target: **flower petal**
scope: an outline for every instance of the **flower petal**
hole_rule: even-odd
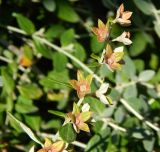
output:
[[[106,28],[106,26],[99,18],[98,20],[98,28],[102,29],[100,28]]]
[[[118,61],[122,60],[123,56],[124,56],[124,52],[123,51],[121,52],[114,52],[113,54],[115,63],[116,62],[120,62]]]
[[[88,75],[86,78],[86,80],[89,84],[90,85],[92,81],[93,77],[92,75]]]
[[[88,124],[84,123],[81,122],[78,126],[79,129],[86,132],[90,132],[90,130]]]
[[[100,99],[101,102],[105,104],[109,104],[109,103],[105,95],[101,95],[99,99]]]
[[[73,109],[72,113],[76,115],[78,115],[80,112],[80,110],[77,104],[75,102],[73,105]]]
[[[85,79],[81,71],[78,70],[77,73],[77,80],[80,81],[85,80]]]
[[[45,140],[44,147],[48,147],[52,145],[52,141],[50,139],[46,138]]]
[[[88,111],[86,112],[82,112],[80,115],[80,119],[84,122],[88,121],[91,117],[92,116],[92,112]]]
[[[65,149],[65,142],[63,141],[58,141],[53,144],[52,145],[53,148],[55,152],[60,152]]]
[[[94,27],[92,27],[92,32],[96,35],[100,34],[98,32],[98,28]]]
[[[119,7],[117,11],[116,19],[120,17],[120,16],[124,11],[124,7],[123,2]]]
[[[76,90],[77,88],[77,80],[70,80],[69,82],[74,89]]]
[[[116,70],[121,70],[122,66],[121,64],[114,62],[116,63],[114,63],[111,65],[110,66],[111,69]]]
[[[122,19],[127,20],[131,17],[132,13],[133,12],[128,11],[124,11],[126,12],[123,12],[122,17]]]
[[[110,45],[108,44],[107,43],[105,56],[108,57],[106,58],[110,57],[113,52],[113,51]]]
[[[103,94],[106,93],[109,87],[109,83],[104,83],[100,86],[99,91],[100,92]]]
[[[82,107],[82,109],[81,107],[82,112],[86,112],[89,111],[90,107],[91,106],[87,103],[85,103]]]

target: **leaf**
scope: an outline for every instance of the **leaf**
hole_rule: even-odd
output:
[[[59,116],[65,118],[66,116],[66,114],[62,112],[54,110],[48,110],[49,113]]]
[[[136,5],[144,14],[148,15],[152,15],[155,9],[155,7],[152,3],[152,2],[142,0],[138,1],[140,0],[133,0],[133,1]]]
[[[74,29],[70,29],[66,31],[61,35],[60,40],[62,46],[66,46],[72,43],[73,43],[74,37],[75,34]]]
[[[144,52],[147,45],[147,40],[146,42],[145,36],[143,32],[138,32],[134,34],[134,36],[132,40],[133,42],[131,46],[130,47],[129,51],[130,55],[134,57],[139,55]]]
[[[31,20],[30,20],[24,16],[20,14],[16,13],[13,13],[13,16],[16,17],[19,27],[27,33],[29,34],[33,34],[36,30],[34,25]]]
[[[25,122],[27,123],[30,128],[38,132],[39,131],[40,131],[41,117],[37,115],[25,115],[24,118],[25,118]]]
[[[90,43],[91,51],[94,53],[99,53],[99,52],[103,50],[101,49],[103,49],[105,44],[104,43],[100,43],[97,41],[97,37],[95,35],[91,37]]]
[[[155,138],[151,137],[153,138],[148,139],[144,139],[143,141],[143,145],[146,151],[149,152],[153,151],[155,140]]]
[[[134,63],[138,72],[140,72],[144,70],[145,66],[144,60],[139,59],[135,59],[137,60],[134,60]]]
[[[157,22],[154,22],[154,27],[155,31],[159,38],[160,38],[160,24],[157,20]]]
[[[151,58],[149,64],[152,69],[156,70],[158,66],[159,62],[159,59],[157,55],[152,53],[151,56]]]
[[[135,84],[129,86],[125,89],[124,94],[125,95],[123,95],[125,99],[127,99],[131,97],[137,97],[138,91],[137,93],[137,88]]]
[[[70,85],[68,85],[69,80],[68,71],[66,70],[64,70],[60,72],[54,71],[49,72],[48,76],[43,78],[43,79],[40,80],[40,84],[44,86],[45,87],[49,88],[50,89],[70,89]]]
[[[86,103],[88,103],[90,105],[91,111],[93,111],[95,116],[102,116],[105,109],[105,105],[100,101],[95,98],[91,97],[86,97],[83,102]]]
[[[68,22],[74,23],[78,22],[80,18],[79,17],[79,16],[75,11],[66,0],[58,0],[58,16],[59,18],[64,20]]]
[[[14,89],[15,85],[14,81],[12,77],[8,71],[8,69],[4,67],[2,69],[1,67],[1,72],[2,76],[3,86],[5,90],[9,95],[12,94]]]
[[[60,24],[55,24],[53,25],[52,25],[46,30],[45,35],[47,39],[51,39],[51,40],[55,38],[59,38],[61,35],[65,30],[64,26]]]
[[[73,55],[79,59],[81,61],[85,61],[86,57],[86,52],[84,48],[81,44],[76,42],[75,44],[74,42],[74,50]]]
[[[76,135],[77,137],[75,130],[74,131],[73,127],[71,123],[67,123],[66,125],[62,126],[60,130],[59,129],[59,133],[62,139],[65,141],[69,143],[75,141],[76,139]]]
[[[11,113],[7,112],[7,113],[10,118],[11,119],[15,121],[23,130],[26,134],[27,133],[28,136],[37,143],[41,145],[42,147],[43,145],[34,134],[31,130],[30,128],[29,128],[24,124],[14,117]]]
[[[138,80],[141,82],[145,82],[151,80],[155,74],[156,73],[152,70],[144,70],[146,71],[142,71],[139,75]]]
[[[53,57],[53,51],[45,46],[44,44],[40,44],[42,43],[38,41],[40,40],[34,38],[34,45],[37,52],[38,53],[39,53],[44,57],[48,59],[52,59]]]
[[[66,69],[66,67],[68,60],[66,56],[62,54],[58,53],[60,52],[55,52],[57,53],[54,53],[53,58],[54,67],[57,72],[60,72]]]
[[[43,0],[42,2],[46,10],[48,10],[50,12],[54,12],[56,8],[56,4],[54,0]]]
[[[114,116],[116,122],[121,123],[125,117],[125,112],[123,111],[125,111],[123,107],[121,106],[119,107],[117,107],[119,108],[115,111]]]
[[[87,144],[87,147],[85,148],[85,152],[103,152],[107,149],[103,149],[106,148],[108,137],[109,139],[110,129],[108,128],[106,128],[102,130],[99,130],[98,134],[97,134],[93,136],[92,137]]]
[[[35,84],[22,84],[24,85],[18,86],[18,89],[21,95],[27,98],[32,99],[39,99],[42,95],[43,93],[41,89]]]
[[[126,64],[124,66],[123,64],[122,72],[121,70],[122,74],[124,74],[125,77],[129,79],[134,79],[136,74],[136,69],[134,63],[129,56],[126,56],[125,55],[124,60]],[[123,77],[123,75],[119,75],[120,77],[121,80]]]

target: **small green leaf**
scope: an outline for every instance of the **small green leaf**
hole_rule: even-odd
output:
[[[22,128],[24,132],[28,134],[29,137],[37,143],[41,145],[42,147],[43,145],[34,134],[31,130],[30,128],[29,128],[24,124],[17,119],[10,113],[9,112],[7,113],[11,120],[12,119],[13,120]]]
[[[74,38],[75,34],[74,29],[70,29],[66,31],[61,35],[60,40],[62,46],[66,46],[72,43],[73,43]]]
[[[52,25],[46,30],[45,35],[47,39],[51,39],[51,40],[55,38],[59,38],[61,35],[65,30],[64,26],[60,24],[55,24],[53,25]]]
[[[91,51],[94,53],[98,53],[101,52],[104,47],[105,44],[103,43],[99,43],[96,37],[97,36],[92,36],[90,42]]]
[[[35,27],[31,20],[30,20],[24,16],[20,14],[16,13],[13,13],[13,16],[16,17],[19,27],[27,33],[29,34],[33,34],[36,30],[35,31]]]
[[[154,27],[155,31],[159,38],[160,38],[160,23],[158,22],[154,22]]]
[[[136,5],[144,14],[148,15],[152,15],[155,9],[155,7],[152,2],[147,1],[143,0],[133,0]]]
[[[123,97],[127,99],[133,97],[137,97],[138,91],[137,93],[137,88],[135,84],[131,85],[126,88],[125,87],[124,94],[123,96],[125,96]]]
[[[144,82],[148,81],[153,78],[153,77],[155,74],[156,73],[152,70],[144,70],[146,71],[142,71],[139,75],[138,81],[139,79],[140,83],[141,81]]]
[[[41,120],[40,116],[36,115],[24,115],[25,121],[30,128],[36,131],[39,131],[40,129]]]
[[[18,89],[21,95],[27,98],[32,99],[39,99],[42,95],[43,93],[41,89],[35,84],[22,84],[24,85],[18,86]]]
[[[48,110],[49,113],[59,116],[65,118],[66,116],[66,114],[62,112],[53,110]]]
[[[74,23],[78,22],[80,18],[79,17],[79,16],[73,8],[69,3],[68,1],[64,0],[59,0],[57,1],[58,3],[58,16],[59,18],[64,20],[68,22]]]
[[[105,105],[100,101],[95,98],[91,97],[86,97],[83,102],[86,103],[88,103],[90,105],[91,109],[91,111],[93,111],[96,116],[102,116],[105,109]]]
[[[35,38],[34,39],[34,45],[37,52],[38,53],[39,53],[44,57],[48,59],[52,59],[53,55],[53,51],[45,46],[43,43],[42,45],[40,41],[39,43],[39,40]]]
[[[149,152],[153,151],[155,140],[155,138],[151,137],[153,138],[145,139],[143,141],[143,145],[146,151]]]
[[[64,70],[60,72],[58,72],[54,70],[54,71],[49,72],[48,76],[43,78],[43,79],[40,80],[40,84],[47,88],[52,89],[69,89],[71,88],[69,84],[68,85],[69,80],[68,71],[66,70]]]
[[[79,59],[80,61],[84,61],[86,58],[86,52],[84,48],[81,44],[76,42],[75,44],[74,42],[74,50],[73,55]]]
[[[115,120],[115,121],[119,123],[120,123],[124,120],[125,116],[125,112],[123,111],[125,111],[123,107],[121,105],[119,108],[118,106],[118,110],[117,108],[114,114]]]
[[[42,2],[46,10],[48,10],[50,12],[54,12],[56,8],[56,4],[54,0],[43,0]]]
[[[56,71],[60,72],[64,70],[65,70],[66,66],[66,65],[68,61],[67,57],[64,55],[59,53],[59,52],[55,52],[57,53],[54,53],[53,57],[53,61],[54,65]]]
[[[77,137],[75,130],[74,131],[73,127],[71,123],[67,123],[66,125],[62,126],[62,127],[59,131],[59,133],[62,139],[67,142],[69,143],[75,141],[76,139],[76,135]]]
[[[133,42],[129,50],[129,51],[132,57],[133,56],[134,58],[134,56],[138,56],[140,54],[144,52],[147,45],[147,40],[146,42],[145,36],[143,32],[137,32],[136,34],[135,32],[133,39],[132,40]]]
[[[9,70],[5,67],[1,68],[1,70],[2,78],[4,90],[9,94],[12,94],[14,89],[15,85],[14,81],[12,77],[8,71]]]

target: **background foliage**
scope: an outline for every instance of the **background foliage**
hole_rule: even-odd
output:
[[[111,96],[114,102],[114,106],[105,106],[92,97],[86,97],[84,102],[89,102],[93,111],[97,114],[98,117],[102,117],[124,128],[124,130],[116,130],[110,125],[105,124],[102,120],[90,125],[92,129],[91,133],[86,135],[82,133],[78,135],[76,140],[86,144],[85,149],[73,145],[74,151],[100,152],[108,151],[109,152],[120,151],[124,152],[129,151],[154,151],[158,152],[160,149],[160,131],[151,128],[147,126],[145,120],[152,122],[156,126],[160,127],[160,119],[159,115],[160,109],[160,68],[159,57],[160,20],[160,1],[130,0],[131,1],[109,0],[69,0],[44,0],[40,1],[36,0],[1,0],[0,5],[0,78],[1,91],[0,98],[0,151],[4,152],[11,151],[29,151],[30,147],[35,144],[13,119],[9,119],[6,112],[9,111],[18,119],[31,128],[34,133],[43,141],[44,135],[51,135],[56,133],[63,123],[63,119],[55,116],[48,112],[48,110],[59,110],[65,112],[71,111],[73,103],[78,99],[74,96],[75,92],[70,89],[67,85],[68,81],[76,77],[76,71],[81,68],[79,65],[62,54],[42,44],[31,36],[36,31],[38,36],[44,32],[45,37],[54,44],[59,46],[76,57],[83,62],[108,82],[110,83],[113,88],[111,92]],[[97,23],[97,19],[99,18],[105,21],[108,16],[113,16],[118,7],[122,2],[128,10],[133,11],[132,22],[132,26],[126,29],[131,32],[132,45],[125,48],[125,60],[126,64],[123,66],[122,71],[110,72],[105,65],[99,68],[95,62],[90,56],[93,53],[99,55],[103,48],[103,44],[99,44],[91,32],[91,27]],[[122,33],[123,28],[117,25],[115,25],[110,36],[114,38]],[[123,103],[124,98],[128,104],[144,117],[138,119]],[[24,67],[20,61],[23,54],[32,61],[31,66]],[[13,31],[9,26],[13,26],[21,29],[26,32],[21,34]],[[93,84],[92,90],[95,90],[97,84]]]

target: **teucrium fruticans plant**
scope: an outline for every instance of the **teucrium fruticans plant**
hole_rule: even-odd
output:
[[[64,50],[51,43],[44,38],[43,37],[43,30],[35,33],[25,28],[23,29],[23,25],[20,20],[21,20],[22,16],[17,14],[16,16],[21,27],[24,31],[21,32],[21,34],[30,34],[35,41],[35,43],[39,42],[44,44],[52,48],[65,55],[82,67],[81,71],[78,69],[77,76],[77,80],[70,80],[69,82],[72,87],[77,91],[77,96],[79,100],[73,104],[72,110],[66,114],[58,111],[49,111],[56,115],[60,116],[64,118],[64,123],[57,133],[54,137],[52,141],[46,138],[45,142],[41,149],[37,152],[46,152],[50,151],[59,152],[63,152],[68,151],[68,144],[66,143],[71,143],[75,141],[77,133],[81,134],[81,131],[85,131],[86,133],[90,133],[90,124],[100,120],[107,122],[105,118],[95,118],[90,104],[84,102],[86,96],[96,97],[100,101],[104,104],[114,104],[111,99],[109,95],[109,90],[110,88],[109,83],[103,81],[91,70],[85,64],[81,62]],[[113,25],[117,23],[123,26],[129,26],[131,23],[130,18],[133,12],[125,11],[123,3],[118,9],[115,19],[109,18],[107,23],[103,23],[99,18],[98,21],[98,27],[93,27],[92,31],[97,37],[98,43],[104,42],[105,46],[101,53],[101,55],[96,57],[100,66],[107,65],[108,69],[112,71],[116,70],[120,70],[123,68],[123,64],[128,64],[123,61],[124,54],[124,50],[123,46],[117,47],[113,44],[115,41],[125,45],[129,45],[133,42],[130,39],[130,33],[125,31],[119,36],[113,39],[112,40],[110,35]],[[32,65],[32,57],[26,55],[24,49],[21,56],[19,60],[19,64],[23,67],[28,67]],[[124,100],[120,101],[137,117],[141,120],[145,119],[141,115],[137,114],[132,108],[128,106]],[[94,80],[98,81],[97,88],[93,93],[91,89],[91,84],[92,84]],[[120,130],[126,132],[126,129],[122,128],[111,123],[107,123],[112,127]],[[37,142],[37,138],[33,138],[34,137],[30,129],[28,133],[37,143],[41,143],[42,142]],[[149,122],[145,121],[146,124],[152,128],[157,131],[159,129],[153,127]],[[89,73],[89,75],[85,76],[85,71]],[[9,29],[14,31],[14,28],[8,27]],[[32,28],[32,23],[28,22]],[[25,131],[27,132],[27,128],[25,125]],[[48,59],[50,57],[45,54]],[[21,125],[23,129],[24,125]]]

